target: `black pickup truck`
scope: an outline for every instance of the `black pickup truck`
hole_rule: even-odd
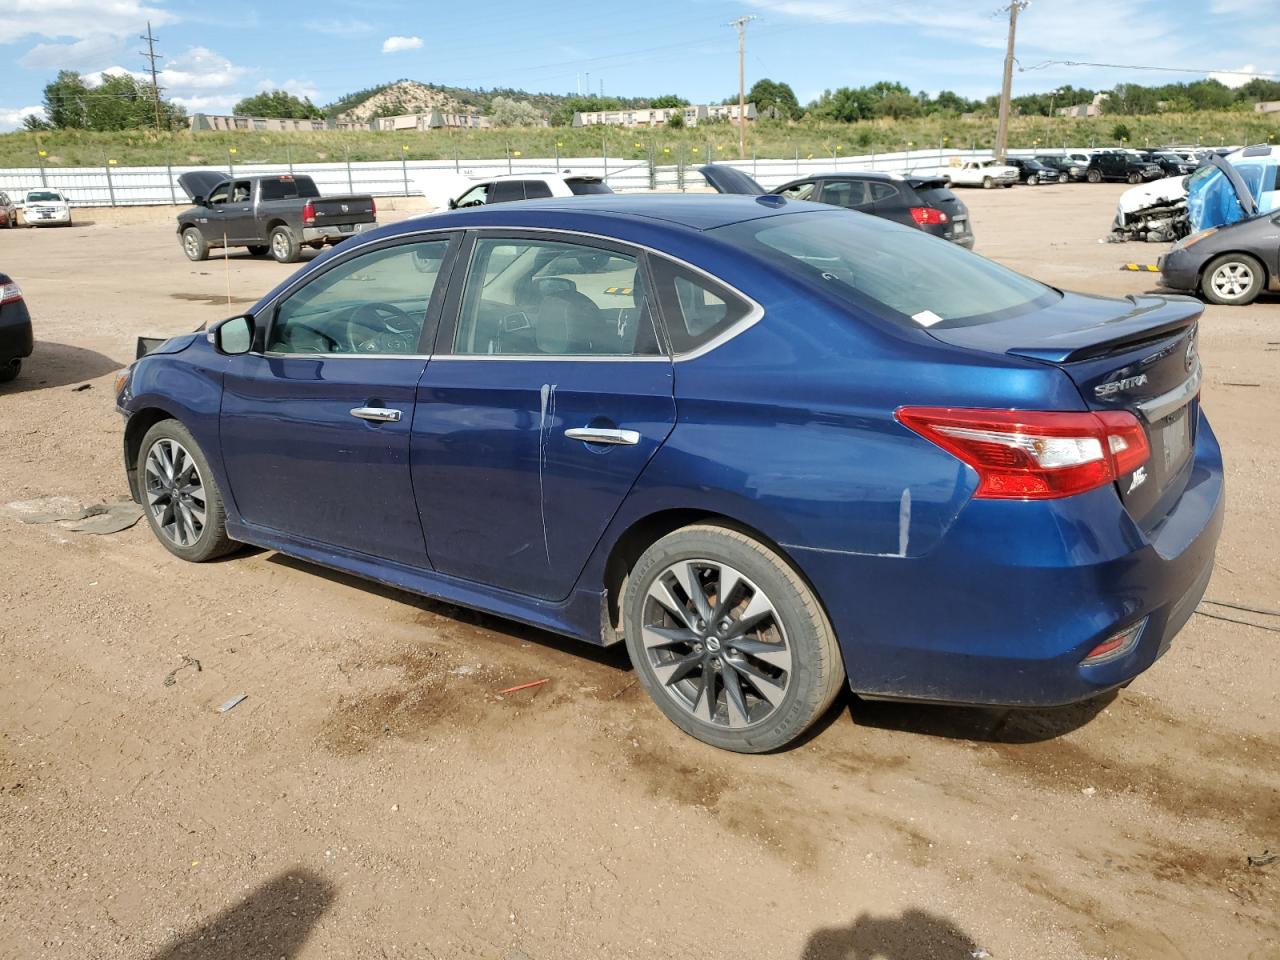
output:
[[[376,226],[376,206],[372,195],[321,196],[311,177],[287,175],[232,178],[214,171],[193,171],[178,176],[178,183],[195,205],[177,217],[177,229],[185,255],[193,261],[205,261],[211,248],[246,246],[255,257],[269,253],[280,263],[296,262],[304,245],[318,249],[327,244],[334,244]]]

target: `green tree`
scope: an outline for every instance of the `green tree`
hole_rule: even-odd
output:
[[[273,118],[302,119],[319,119],[322,115],[321,110],[311,102],[309,98],[300,98],[282,90],[262,91],[254,96],[241,99],[233,109],[234,115]]]
[[[100,84],[92,87],[75,71],[60,71],[56,79],[46,86],[44,92],[45,110],[49,127],[57,129],[81,129],[103,131],[134,129],[154,125],[156,118],[156,98],[154,86],[126,73],[104,75]],[[182,108],[162,99],[159,104],[160,124],[166,129],[181,124],[186,114]]]
[[[528,102],[505,97],[498,96],[493,98],[490,104],[490,117],[495,127],[505,127],[532,126],[539,123],[542,118],[534,106]]]
[[[746,96],[747,102],[754,103],[759,115],[763,116],[770,113],[780,119],[789,120],[799,118],[800,108],[793,90],[788,84],[767,79],[761,79],[755,82]]]
[[[685,125],[684,117],[682,112],[675,112],[670,115],[667,121],[667,126],[672,129],[682,129]]]
[[[809,111],[816,119],[840,122],[850,122],[874,118],[876,102],[865,88],[854,88],[842,87],[833,91],[827,90],[816,100],[810,104]]]
[[[654,98],[650,102],[650,107],[655,109],[674,108],[688,106],[690,101],[672,93]]]
[[[44,103],[45,113],[51,126],[58,129],[82,129],[87,127],[87,98],[89,89],[80,74],[74,71],[64,70],[58,72],[56,79],[44,87]]]
[[[1126,141],[1130,139],[1131,135],[1130,128],[1123,122],[1115,124],[1112,130],[1112,138],[1117,141]]]

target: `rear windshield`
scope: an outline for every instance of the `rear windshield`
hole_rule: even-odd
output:
[[[958,203],[958,199],[952,191],[944,186],[934,187],[916,187],[916,193],[923,202],[934,205]]]
[[[27,193],[26,198],[26,202],[38,202],[63,201],[62,195],[55,191],[45,191],[32,191]]]
[[[320,194],[313,181],[309,176],[283,177],[275,178],[265,178],[260,181],[261,187],[261,200],[266,201],[282,200],[300,198],[318,198]]]
[[[817,282],[836,295],[879,316],[917,326],[959,327],[1000,320],[1037,310],[1061,298],[1059,292],[947,241],[918,230],[871,217],[809,213],[761,218],[716,228],[712,233],[747,252],[767,260],[784,271]]]
[[[601,180],[593,179],[569,179],[566,183],[573,195],[606,194],[614,193],[610,187]]]

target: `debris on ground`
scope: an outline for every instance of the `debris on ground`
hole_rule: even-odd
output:
[[[551,678],[545,678],[514,686],[498,691],[499,694],[508,694],[532,688],[538,687],[549,682]]]
[[[86,391],[92,389],[92,384],[88,383],[84,383],[72,388],[72,392],[81,392]]]
[[[166,687],[171,687],[176,684],[177,674],[180,670],[193,666],[197,672],[202,672],[202,667],[200,661],[185,654],[181,654],[181,658],[182,662],[167,674],[164,679],[163,684]]]
[[[241,693],[234,696],[222,704],[217,708],[217,712],[222,713],[228,712],[246,699],[248,694]]]
[[[57,524],[68,531],[103,535],[119,532],[135,525],[142,516],[142,508],[126,495],[109,500],[87,504],[83,501],[68,496],[51,496],[11,502],[4,505],[4,511],[24,524]]]
[[[1272,853],[1268,850],[1264,850],[1263,854],[1256,856],[1251,855],[1247,857],[1248,865],[1256,867],[1265,866],[1280,860],[1280,853]]]
[[[988,950],[982,947],[974,947],[970,952],[971,957],[977,960],[983,960],[992,956]]]

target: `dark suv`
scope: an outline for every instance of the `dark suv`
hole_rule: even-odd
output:
[[[1035,185],[1045,183],[1055,183],[1066,177],[1055,167],[1041,162],[1035,159],[1007,157],[1005,163],[1019,170],[1019,181],[1029,185]]]
[[[747,175],[726,164],[711,164],[698,168],[700,172],[718,192],[754,195],[774,194],[793,200],[806,200],[835,205],[915,227],[927,233],[972,249],[975,241],[966,205],[948,188],[947,179],[940,177],[916,175],[901,176],[869,171],[821,174],[791,181],[768,192]]]
[[[1101,151],[1093,155],[1086,171],[1086,180],[1091,183],[1098,183],[1104,181],[1126,181],[1133,184],[1162,178],[1166,175],[1159,165],[1139,158],[1125,151]]]
[[[1197,169],[1198,165],[1187,161],[1182,157],[1170,151],[1141,151],[1144,159],[1159,166],[1162,170],[1165,177],[1171,177],[1184,175],[1192,173]]]

